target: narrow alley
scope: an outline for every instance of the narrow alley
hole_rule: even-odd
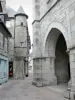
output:
[[[0,85],[0,100],[68,100],[64,98],[60,95],[52,91],[48,88],[47,87],[39,88],[36,87],[32,85],[32,76],[30,76],[24,80],[10,80],[6,83],[5,83],[2,85]]]

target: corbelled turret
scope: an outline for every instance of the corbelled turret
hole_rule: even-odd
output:
[[[19,8],[19,9],[15,15],[15,46],[22,46],[26,47],[26,44],[28,31],[27,19],[28,17],[25,13],[21,5]]]
[[[28,20],[28,15],[26,14],[25,13],[22,6],[20,6],[16,14],[14,15],[17,16],[22,15],[26,17]]]
[[[25,74],[28,75],[28,55],[29,51],[28,46],[28,30],[27,19],[28,17],[25,13],[21,5],[20,7],[16,14],[15,15],[15,56],[14,65],[16,69],[15,70],[15,78],[24,78]]]

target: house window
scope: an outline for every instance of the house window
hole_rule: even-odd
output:
[[[21,22],[21,26],[23,26],[23,22]]]
[[[5,52],[7,52],[7,38],[5,38],[5,42],[4,47]]]
[[[0,31],[0,48],[3,49],[3,35]]]

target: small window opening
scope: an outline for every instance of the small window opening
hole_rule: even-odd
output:
[[[21,22],[21,26],[23,26],[23,22]]]

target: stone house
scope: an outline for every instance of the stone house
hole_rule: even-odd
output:
[[[8,62],[9,58],[8,53],[8,49],[9,39],[12,35],[11,34],[7,28],[5,24],[7,14],[4,12],[3,6],[4,2],[2,4],[0,0],[0,84],[1,84],[7,81],[8,79]]]
[[[11,36],[9,35],[11,33],[12,34],[12,37],[9,39],[9,42],[8,45],[10,45],[8,46],[8,57],[9,59],[7,59],[7,55],[5,59],[7,59],[8,62],[10,63],[8,65],[9,66],[7,70],[8,70],[9,77],[14,77],[15,79],[24,79],[25,76],[27,77],[28,76],[28,59],[29,59],[29,56],[28,55],[29,55],[29,50],[30,50],[30,36],[29,36],[29,31],[28,31],[28,23],[27,23],[28,15],[26,15],[22,7],[19,7],[19,10],[17,12],[13,10],[12,8],[9,7],[6,7],[6,0],[0,0],[0,18],[3,22],[0,22],[0,24],[2,24],[4,28],[4,29],[2,29],[0,28],[1,31],[2,31],[2,34],[4,34],[2,35],[3,36],[3,35],[6,36],[5,41],[8,42],[8,36]],[[7,43],[6,43],[6,45],[3,44],[5,43],[4,40],[3,41],[4,43],[0,45],[4,45],[6,48],[5,49],[7,48]],[[5,34],[5,31],[6,31],[6,34]],[[5,23],[5,25],[3,23]],[[2,58],[2,56],[0,56]],[[5,66],[4,64],[3,66]],[[7,28],[6,28],[7,25]],[[8,32],[8,35],[7,32]],[[7,28],[9,28],[7,29]],[[8,31],[8,30],[10,30]],[[0,26],[1,26],[1,25]],[[6,35],[7,34],[7,35]],[[0,37],[1,38],[1,37]],[[3,51],[3,50],[2,50]]]
[[[57,85],[67,83],[70,90],[70,97],[74,100],[73,98],[75,93],[74,94],[75,90],[75,0],[33,0],[34,17],[33,26],[33,84],[35,84],[37,86],[53,85]]]

